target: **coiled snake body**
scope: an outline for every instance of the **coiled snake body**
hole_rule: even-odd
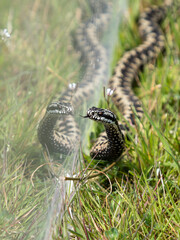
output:
[[[89,96],[97,84],[97,77],[101,77],[103,82],[103,76],[107,74],[107,65],[105,60],[102,65],[101,60],[107,58],[106,52],[99,42],[97,35],[98,29],[103,28],[108,20],[109,11],[104,1],[99,1],[99,5],[104,7],[102,14],[95,14],[95,17],[85,25],[83,25],[79,28],[76,40],[87,62],[94,62],[93,68],[91,64],[87,65],[86,76],[86,81],[82,82],[76,91],[73,96],[71,91],[67,90],[58,101],[50,103],[43,119],[42,119],[38,128],[38,136],[40,143],[51,152],[60,152],[66,154],[72,151],[79,140],[80,133],[73,116],[74,107],[80,104]],[[132,107],[134,107],[140,119],[143,113],[140,101],[134,94],[132,90],[132,82],[136,76],[141,66],[145,64],[150,60],[156,58],[164,46],[164,36],[158,24],[164,17],[166,13],[166,7],[151,7],[143,12],[139,19],[139,31],[144,43],[125,53],[118,63],[109,82],[109,88],[114,90],[112,97],[114,103],[131,125],[135,125]],[[106,132],[102,133],[91,150],[90,154],[92,158],[112,161],[118,159],[124,150],[124,136],[121,128],[122,124],[118,121],[114,113],[109,110],[92,107],[87,112],[86,118],[104,123]]]

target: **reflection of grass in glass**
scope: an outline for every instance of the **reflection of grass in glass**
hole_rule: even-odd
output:
[[[48,179],[49,175],[46,167],[40,168],[33,177],[34,188],[32,185],[30,179],[33,172],[37,167],[44,163],[42,153],[42,149],[37,139],[36,132],[37,123],[44,113],[47,104],[53,96],[70,82],[76,81],[79,69],[78,56],[74,53],[71,40],[72,31],[76,28],[80,20],[80,15],[78,1],[48,1],[50,0],[40,1],[36,0],[32,1],[27,0],[23,1],[16,0],[14,1],[0,1],[0,8],[1,22],[0,29],[8,28],[10,32],[12,27],[11,37],[6,43],[0,40],[0,77],[0,85],[1,119],[0,124],[1,134],[0,138],[1,154],[0,169],[1,175],[0,180],[1,184],[0,188],[1,192],[0,203],[0,239],[31,239],[34,235],[34,240],[39,236],[38,232],[42,232],[43,221],[46,216],[48,201],[51,197],[51,188],[52,180]]]
[[[179,239],[179,224],[180,220],[179,207],[179,161],[180,137],[179,118],[178,114],[179,108],[180,89],[179,68],[179,58],[180,20],[175,13],[168,15],[162,26],[166,34],[167,43],[165,53],[160,55],[156,63],[156,67],[150,63],[139,76],[139,80],[140,87],[135,89],[143,104],[145,111],[144,117],[140,123],[137,119],[136,129],[131,128],[130,142],[127,142],[128,154],[112,169],[109,172],[102,174],[102,177],[89,180],[89,182],[82,182],[80,187],[68,209],[67,213],[64,218],[64,222],[69,222],[68,228],[65,223],[62,226],[58,225],[57,232],[54,239],[68,239],[67,235],[63,233],[71,226],[69,231],[73,240],[76,237],[83,239]],[[120,45],[116,48],[113,65],[124,51],[132,48],[139,44],[140,40],[137,28],[134,22],[138,13],[139,1],[131,1],[130,10],[131,16],[127,23],[121,26],[120,31]],[[102,126],[94,123],[94,137],[91,133],[91,143],[96,138],[99,132],[103,130]],[[92,169],[97,162],[92,164],[90,158],[86,157]],[[100,105],[102,107],[107,107],[107,103],[103,99]],[[99,166],[98,170],[94,170],[93,173],[97,173],[101,170]],[[137,134],[137,144],[134,139]],[[150,5],[149,1],[144,4]],[[160,5],[163,1],[158,1]]]

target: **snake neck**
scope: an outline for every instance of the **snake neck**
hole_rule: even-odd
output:
[[[119,158],[124,150],[125,147],[124,142],[124,136],[121,130],[118,125],[118,123],[116,124],[105,124],[104,122],[104,126],[106,131],[106,136],[102,135],[100,141],[98,140],[97,144],[94,145],[90,153],[91,157],[97,160],[103,160],[114,161],[114,160]],[[98,143],[101,142],[100,144]]]
[[[45,117],[43,119],[40,123],[39,127],[38,128],[38,137],[40,142],[43,146],[45,148],[51,153],[61,153],[67,155],[71,153],[77,147],[80,140],[79,134],[79,129],[72,115],[62,115],[50,113],[46,113]]]
[[[104,124],[104,125],[106,132],[108,140],[110,145],[113,144],[112,141],[112,139],[115,139],[117,142],[118,144],[120,140],[121,142],[122,137],[124,140],[124,137],[122,133],[120,127],[119,129],[118,123],[116,124]]]
[[[108,148],[111,149],[112,152],[119,156],[120,156],[122,152],[124,149],[124,136],[121,130],[118,125],[118,123],[110,125],[108,124],[104,124],[105,129],[106,131],[108,144]]]
[[[56,114],[46,114],[42,120],[41,121],[38,127],[38,138],[40,142],[43,146],[43,147],[47,148],[47,146],[49,151],[53,150],[52,149],[52,146],[53,142],[51,138],[54,132],[54,128],[56,124],[58,117],[58,115]]]

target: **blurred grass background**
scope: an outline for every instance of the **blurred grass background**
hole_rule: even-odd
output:
[[[72,42],[72,33],[81,20],[82,11],[79,6],[85,6],[83,1],[48,0],[18,1],[2,0],[0,3],[0,26],[1,32],[7,28],[12,37],[6,41],[0,40],[0,100],[1,104],[0,115],[0,147],[1,151],[0,174],[0,239],[40,239],[40,235],[43,222],[46,217],[48,203],[51,198],[51,189],[53,182],[48,172],[45,167],[41,167],[33,179],[34,187],[32,186],[31,179],[32,174],[37,167],[44,163],[44,159],[42,153],[42,149],[38,141],[36,129],[39,121],[42,117],[46,107],[51,98],[70,82],[74,82],[77,77],[80,66],[78,59],[78,55],[73,51]]]

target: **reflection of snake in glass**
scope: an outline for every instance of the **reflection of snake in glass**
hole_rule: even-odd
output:
[[[74,147],[80,139],[80,133],[73,116],[73,109],[82,103],[93,91],[97,83],[96,78],[103,77],[107,72],[106,54],[106,52],[98,40],[97,35],[98,30],[106,25],[109,17],[108,6],[103,1],[99,1],[98,9],[104,12],[96,13],[90,21],[83,25],[78,29],[76,41],[84,59],[88,62],[94,62],[94,70],[91,64],[87,65],[87,74],[86,81],[81,83],[72,98],[71,91],[67,90],[57,101],[49,104],[45,115],[41,121],[38,130],[38,136],[40,143],[51,152],[58,152],[66,154],[72,151]],[[156,58],[164,46],[164,37],[158,23],[164,18],[166,11],[166,7],[151,7],[143,12],[139,19],[139,31],[144,43],[125,53],[118,63],[109,82],[109,88],[114,90],[112,97],[114,103],[131,125],[135,125],[132,106],[135,108],[138,117],[141,118],[143,113],[141,104],[132,91],[132,82],[136,76],[140,68],[150,60]],[[91,158],[113,161],[120,157],[124,149],[124,137],[122,129],[122,123],[118,122],[115,114],[108,110],[92,107],[87,112],[85,117],[103,123],[105,127],[106,132],[102,133],[91,150]],[[103,60],[101,65],[101,58]]]

